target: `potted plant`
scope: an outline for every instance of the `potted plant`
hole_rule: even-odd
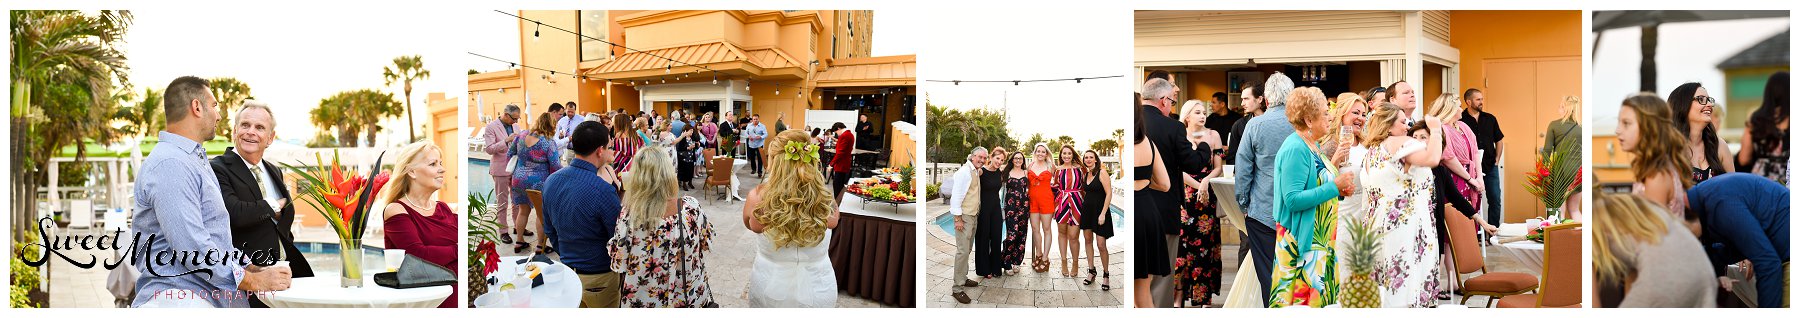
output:
[[[1543,203],[1546,210],[1544,219],[1550,224],[1557,224],[1564,220],[1563,205],[1571,194],[1576,192],[1582,181],[1582,174],[1580,146],[1580,138],[1561,138],[1557,144],[1544,146],[1549,147],[1549,151],[1540,151],[1535,161],[1535,168],[1526,173],[1525,189]]]
[[[499,258],[496,249],[496,243],[501,230],[500,225],[495,219],[494,207],[489,204],[491,192],[486,194],[469,193],[468,200],[470,208],[466,237],[471,241],[467,246],[467,267],[466,280],[469,286],[468,300],[472,308],[475,298],[487,292],[487,285],[485,277],[497,269]]]
[[[341,287],[359,287],[363,285],[362,261],[364,257],[362,240],[368,228],[369,214],[376,189],[381,188],[389,180],[389,174],[379,168],[385,152],[380,155],[372,165],[366,167],[366,178],[355,171],[346,171],[339,159],[339,154],[335,151],[329,164],[316,157],[316,166],[302,167],[290,164],[282,164],[288,169],[301,177],[298,181],[300,198],[322,214],[337,236],[341,263]]]

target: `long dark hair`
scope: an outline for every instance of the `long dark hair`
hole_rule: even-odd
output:
[[[1090,149],[1083,152],[1083,154],[1091,154],[1096,160],[1093,167],[1088,168],[1088,173],[1090,178],[1099,178],[1102,174],[1104,170],[1103,166],[1103,162],[1100,161],[1100,157],[1096,151]],[[1077,160],[1080,161],[1079,157]]]
[[[1761,106],[1752,113],[1746,125],[1751,131],[1753,140],[1780,140],[1785,141],[1788,137],[1784,131],[1779,131],[1775,128],[1782,122],[1788,120],[1789,94],[1789,73],[1784,71],[1772,74],[1767,81]],[[1765,148],[1757,150],[1767,151]]]
[[[1696,91],[1701,88],[1701,84],[1696,82],[1689,82],[1679,86],[1672,91],[1667,99],[1675,118],[1672,121],[1675,127],[1684,137],[1693,138],[1688,135],[1691,127],[1687,116],[1694,100],[1693,96]],[[1719,140],[1716,129],[1712,123],[1708,122],[1702,129],[1700,137],[1703,148],[1703,157],[1711,169],[1722,169],[1721,160],[1718,156]],[[1718,105],[1714,104],[1715,110]]]
[[[1134,96],[1134,106],[1132,109],[1132,116],[1134,120],[1133,127],[1133,144],[1139,143],[1145,141],[1143,112],[1139,108],[1143,105],[1139,103],[1141,98],[1137,96]]]

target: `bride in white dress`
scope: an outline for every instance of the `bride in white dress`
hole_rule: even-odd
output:
[[[1426,116],[1424,121],[1430,133],[1429,141],[1408,137],[1405,113],[1392,104],[1382,104],[1374,108],[1367,122],[1363,146],[1369,149],[1360,164],[1363,189],[1358,191],[1363,200],[1361,209],[1345,213],[1342,217],[1369,219],[1380,226],[1382,250],[1377,253],[1374,276],[1380,290],[1381,307],[1434,307],[1438,293],[1443,287],[1438,284],[1442,275],[1436,230],[1433,225],[1432,204],[1433,167],[1440,161],[1443,150],[1441,123],[1436,117]]]
[[[745,203],[744,222],[752,232],[758,233],[756,257],[751,272],[748,294],[751,306],[763,308],[829,307],[837,306],[836,276],[828,254],[831,231],[838,223],[838,213],[833,204],[834,198],[817,168],[819,158],[816,144],[812,144],[807,134],[798,130],[788,130],[771,137],[764,149],[769,174],[765,182],[751,191]]]

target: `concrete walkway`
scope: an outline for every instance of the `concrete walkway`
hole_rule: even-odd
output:
[[[951,297],[951,285],[962,280],[952,280],[953,262],[956,250],[954,237],[935,224],[926,224],[927,231],[926,296],[926,308],[1009,308],[1120,307],[1126,303],[1124,292],[1131,287],[1125,260],[1126,239],[1119,235],[1108,241],[1110,251],[1111,291],[1102,291],[1098,280],[1092,285],[1083,285],[1082,280],[1086,278],[1086,262],[1082,261],[1078,277],[1062,277],[1056,262],[1062,259],[1059,252],[1050,252],[1051,267],[1049,272],[1037,273],[1031,270],[1028,258],[1018,274],[988,279],[975,278],[971,264],[969,278],[981,282],[981,287],[967,288],[966,293],[973,301],[969,304],[961,304]],[[925,207],[932,220],[948,211],[948,206],[943,205],[941,199],[928,202]],[[1031,243],[1027,241],[1026,257],[1032,256]]]

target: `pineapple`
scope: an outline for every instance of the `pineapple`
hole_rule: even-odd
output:
[[[1343,291],[1340,295],[1340,303],[1347,308],[1374,308],[1380,305],[1378,285],[1374,280],[1373,273],[1375,269],[1376,256],[1381,247],[1380,237],[1375,232],[1374,226],[1367,220],[1352,220],[1348,222],[1349,242],[1346,259],[1351,273],[1343,287]]]

